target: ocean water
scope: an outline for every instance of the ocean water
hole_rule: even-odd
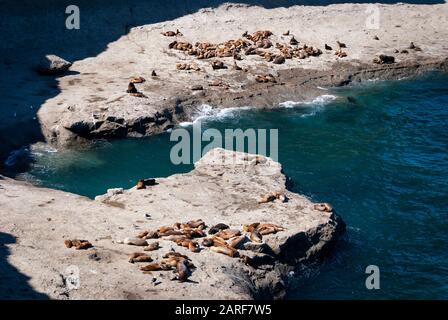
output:
[[[327,260],[318,266],[312,266],[299,272],[295,289],[287,297],[294,299],[448,299],[448,75],[432,74],[417,79],[388,82],[372,82],[341,89],[329,90],[327,95],[305,104],[284,103],[282,108],[272,111],[256,111],[249,108],[217,113],[207,108],[201,117],[204,129],[246,128],[279,128],[279,159],[286,173],[293,181],[293,191],[307,195],[313,200],[331,202],[348,226],[347,233]],[[141,177],[160,177],[191,170],[192,165],[176,166],[170,163],[169,152],[175,142],[170,142],[169,133],[147,139],[106,142],[98,142],[95,148],[83,151],[53,152],[45,149],[34,151],[32,169],[20,176],[39,185],[65,190],[92,197],[114,187],[131,187]],[[380,271],[380,290],[368,290],[365,285],[366,269],[370,265],[377,265]]]

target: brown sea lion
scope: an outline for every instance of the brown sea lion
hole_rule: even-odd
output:
[[[288,36],[290,33],[290,31],[288,30],[282,34],[284,35],[282,36]]]
[[[146,236],[147,236],[149,232],[148,230],[143,230],[145,231],[140,231],[142,232],[138,233],[136,237],[141,238],[146,238]]]
[[[210,250],[214,252],[219,253],[226,255],[230,257],[237,257],[239,252],[234,249],[229,247],[217,246],[213,246],[209,248],[211,249]]]
[[[159,249],[160,248],[159,243],[160,242],[154,242],[150,244],[143,249],[145,251],[154,251]]]
[[[71,248],[73,245],[72,241],[67,239],[65,241],[64,239],[64,244],[67,248]]]
[[[217,233],[216,232],[216,236],[225,240],[231,239],[232,238],[241,235],[241,233],[239,230],[235,229],[226,229],[222,230]]]
[[[260,224],[261,223],[253,223],[251,224],[243,224],[242,226],[242,230],[246,232],[251,232],[257,228]]]
[[[151,262],[153,261],[151,257],[148,255],[144,253],[138,252],[134,252],[136,253],[131,254],[128,260],[130,263],[143,262]]]
[[[136,183],[136,188],[137,190],[146,189],[146,186],[143,180],[138,180],[137,185]]]
[[[190,269],[189,269],[186,261],[184,260],[177,262],[176,267],[177,277],[180,282],[184,282],[188,280],[188,278],[191,274],[191,273]]]
[[[246,240],[246,236],[245,235],[241,235],[241,236],[236,237],[230,240],[228,246],[229,244],[229,247],[237,249],[235,248],[237,248]]]
[[[316,210],[326,212],[331,212],[333,211],[333,207],[328,203],[319,203],[317,204],[316,204],[312,207]]]
[[[72,240],[64,240],[64,245],[68,248],[75,247],[76,250],[82,250],[87,249],[93,247],[93,246],[89,241],[85,240],[74,239]]]
[[[262,236],[257,230],[253,230],[250,234],[249,239],[253,242],[258,243],[262,243]]]
[[[132,84],[139,83],[143,83],[147,80],[146,79],[140,76],[139,77],[135,77],[130,80],[130,83],[134,83]]]
[[[140,268],[141,271],[158,271],[163,269],[159,263],[152,263],[141,267]]]

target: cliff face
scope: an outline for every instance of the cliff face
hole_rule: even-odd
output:
[[[280,297],[284,294],[290,278],[290,271],[325,254],[345,228],[339,216],[333,212],[317,211],[308,199],[287,190],[280,165],[268,158],[216,149],[197,162],[193,171],[156,180],[156,184],[143,189],[111,190],[94,201],[68,193],[34,187],[23,183],[7,179],[0,180],[0,233],[16,239],[5,245],[9,252],[1,268],[11,270],[0,282],[2,298],[17,297],[23,294],[10,288],[9,282],[18,275],[29,279],[27,283],[31,290],[58,299],[98,298],[175,299],[230,299]],[[143,248],[119,243],[126,237],[134,236],[143,230],[155,230],[160,227],[202,218],[208,227],[224,222],[232,229],[242,230],[242,225],[258,222],[275,224],[284,227],[283,231],[263,236],[262,243],[258,244],[246,239],[238,251],[240,256],[248,256],[251,263],[245,264],[242,258],[232,258],[201,246],[201,252],[194,253],[167,239],[147,240],[151,242],[158,241],[161,249],[148,252],[155,262],[172,249],[188,256],[196,267],[187,282],[170,281],[175,275],[170,271],[155,271],[150,275],[142,273],[138,267],[144,264],[132,264],[127,261],[128,255],[134,252],[143,252]],[[89,240],[94,247],[87,250],[67,249],[62,241],[75,238]],[[79,270],[80,288],[71,291],[67,284],[67,268]],[[285,202],[278,200],[260,204],[259,199],[272,192],[278,192],[286,197]]]

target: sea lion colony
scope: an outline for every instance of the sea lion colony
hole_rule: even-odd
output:
[[[259,223],[243,224],[240,229],[232,229],[226,224],[220,223],[210,228],[207,235],[206,230],[207,226],[203,220],[199,219],[181,223],[177,222],[170,226],[162,226],[155,230],[146,230],[141,232],[134,237],[128,237],[119,243],[137,246],[142,246],[144,251],[154,251],[160,248],[159,241],[149,243],[148,240],[159,239],[173,242],[180,246],[185,248],[194,253],[198,253],[207,248],[213,252],[226,255],[233,258],[239,258],[246,264],[250,265],[250,258],[240,253],[238,250],[243,250],[242,244],[249,241],[259,244],[263,243],[263,236],[276,233],[286,229],[276,224],[268,223]],[[195,267],[188,257],[173,250],[164,255],[160,261],[154,262],[150,255],[144,252],[135,252],[128,259],[129,263],[150,262],[139,269],[144,272],[175,270],[178,280],[182,282],[186,281]],[[200,245],[198,239],[202,240]]]

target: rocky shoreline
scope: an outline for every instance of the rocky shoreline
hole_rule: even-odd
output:
[[[10,241],[1,245],[9,252],[1,264],[0,299],[29,298],[39,294],[58,299],[255,299],[280,298],[284,296],[299,268],[326,256],[346,228],[342,219],[330,208],[316,206],[305,197],[288,191],[280,164],[264,157],[215,148],[196,163],[193,171],[164,178],[156,178],[155,182],[143,189],[114,189],[94,200],[59,191],[35,187],[28,184],[0,177],[0,206],[9,214],[0,216],[2,240],[9,234]],[[281,231],[263,234],[261,243],[254,242],[248,233],[233,257],[210,250],[198,237],[198,251],[189,249],[177,244],[168,236],[145,240],[150,244],[157,241],[161,247],[153,251],[144,251],[143,247],[123,244],[123,239],[135,236],[145,230],[161,230],[159,226],[167,226],[199,219],[208,226],[203,230],[208,234],[211,226],[222,223],[244,235],[243,224],[272,223],[281,227]],[[128,263],[128,257],[133,253],[148,254],[154,262],[161,261],[161,257],[173,251],[186,255],[195,267],[185,283],[176,280],[176,271],[155,271],[148,273],[139,270],[145,263]],[[86,239],[93,246],[82,251],[66,247],[63,243],[70,239]],[[80,287],[74,290],[67,281],[67,268],[72,269],[78,270]],[[272,191],[282,195],[281,200],[259,201]],[[22,278],[18,275],[26,275],[28,280],[13,287],[10,283]]]

